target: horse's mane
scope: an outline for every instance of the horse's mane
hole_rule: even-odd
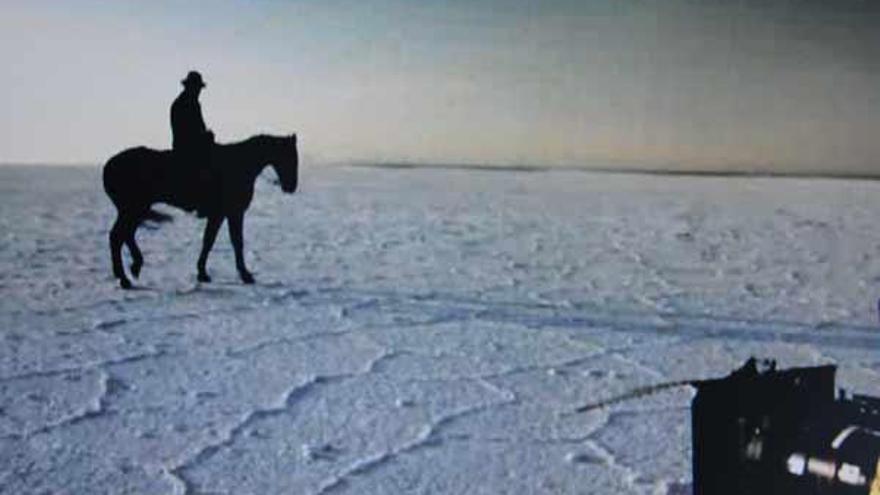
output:
[[[262,147],[280,144],[289,137],[283,136],[278,136],[267,134],[258,134],[237,142],[225,143],[217,143],[219,146],[230,147],[253,146]]]

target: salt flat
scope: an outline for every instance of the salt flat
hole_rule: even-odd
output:
[[[690,477],[689,389],[683,388],[577,415],[574,408],[658,381],[723,376],[751,355],[777,358],[782,366],[838,363],[840,384],[855,392],[880,395],[880,341],[876,303],[880,290],[880,183],[801,179],[674,177],[598,174],[579,171],[509,171],[325,167],[302,165],[300,192],[290,197],[262,179],[245,227],[246,253],[259,285],[239,285],[224,232],[208,264],[216,283],[194,283],[202,223],[177,211],[175,223],[138,233],[147,261],[136,291],[122,292],[112,279],[106,235],[114,213],[101,188],[98,168],[0,167],[0,493],[256,494],[397,493],[688,493]]]

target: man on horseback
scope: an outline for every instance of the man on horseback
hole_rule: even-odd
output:
[[[213,205],[211,191],[214,180],[214,175],[210,165],[211,149],[214,143],[214,134],[206,128],[198,98],[205,85],[199,72],[191,70],[181,82],[184,88],[172,104],[170,113],[173,138],[172,145],[176,160],[184,166],[192,168],[194,191],[183,191],[183,195],[192,195],[193,207],[198,210],[199,216],[206,216]]]

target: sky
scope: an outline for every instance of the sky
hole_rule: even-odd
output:
[[[119,150],[136,145],[170,148],[169,108],[187,71],[199,69],[208,85],[201,98],[205,120],[221,142],[236,141],[257,133],[298,134],[302,158],[316,162],[391,162],[661,168],[680,170],[855,173],[880,172],[880,3],[869,0],[631,0],[378,0],[153,2],[41,1],[4,2],[0,28],[0,96],[0,163],[102,163]]]

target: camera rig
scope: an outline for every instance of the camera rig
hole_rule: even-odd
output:
[[[832,365],[778,370],[774,361],[759,361],[753,358],[725,378],[693,382],[698,391],[692,402],[692,432],[694,495],[701,495],[856,495],[880,495],[880,399],[861,395],[847,395],[843,390],[835,397],[835,379],[836,367]]]

